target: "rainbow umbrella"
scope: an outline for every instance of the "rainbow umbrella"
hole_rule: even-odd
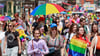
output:
[[[11,17],[9,16],[1,16],[0,19],[0,21],[6,21],[11,20]]]
[[[53,3],[45,3],[47,4],[42,4],[38,6],[34,9],[30,15],[36,16],[37,15],[46,15],[55,13],[59,13],[63,11],[65,11],[65,9],[58,5]]]

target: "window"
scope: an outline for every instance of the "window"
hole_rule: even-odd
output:
[[[100,3],[98,3],[98,6],[100,6]]]
[[[76,0],[68,0],[68,3],[74,5],[76,4]]]
[[[85,2],[85,4],[90,4],[90,2]]]

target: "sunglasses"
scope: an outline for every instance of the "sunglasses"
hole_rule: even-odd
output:
[[[39,33],[34,33],[37,34],[41,34]]]
[[[12,25],[7,25],[10,27],[12,27]]]
[[[70,22],[65,22],[65,24],[68,24]]]
[[[52,28],[52,30],[58,30],[56,28]]]

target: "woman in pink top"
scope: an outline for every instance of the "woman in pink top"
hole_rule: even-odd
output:
[[[29,40],[28,47],[27,53],[30,55],[35,56],[44,56],[44,55],[49,53],[49,52],[46,42],[43,40],[38,38],[41,36],[40,33],[39,29],[35,29],[34,31],[33,29],[33,33],[34,39],[33,38],[30,42]]]

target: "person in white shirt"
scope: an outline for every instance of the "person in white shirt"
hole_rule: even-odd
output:
[[[66,48],[66,50],[70,51],[68,50],[69,46],[69,43],[72,38],[76,33],[78,28],[77,24],[73,23],[70,27],[69,29],[69,33],[66,34],[66,40],[65,38],[64,48]]]
[[[5,35],[5,31],[4,33],[2,26],[3,28],[3,24],[0,20],[0,46],[1,44],[0,49],[1,49],[0,52],[0,56],[3,56],[3,47],[4,41],[5,37],[4,39]]]

